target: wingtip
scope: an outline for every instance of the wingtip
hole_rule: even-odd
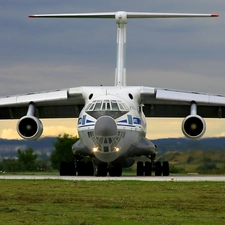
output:
[[[211,14],[211,17],[219,17],[219,15],[217,14]]]
[[[35,15],[31,14],[27,17],[30,18],[34,18],[34,16]]]

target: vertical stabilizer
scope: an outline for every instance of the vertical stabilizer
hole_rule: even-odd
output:
[[[128,19],[133,18],[135,19],[140,18],[187,18],[218,17],[218,14],[201,14],[179,13],[167,13],[135,12],[131,12],[119,11],[118,12],[114,12],[92,13],[81,13],[59,14],[32,14],[28,16],[31,18],[86,18],[109,19],[115,19],[118,26],[117,33],[117,67],[115,71],[115,86],[126,86],[126,61],[125,63],[126,57],[126,26]]]
[[[115,16],[116,22],[118,26],[117,31],[117,67],[115,70],[115,86],[126,86],[126,66],[125,68],[126,62],[126,31],[127,17],[127,13],[125,12],[119,11],[121,12],[117,12]]]

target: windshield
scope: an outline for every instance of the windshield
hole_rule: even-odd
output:
[[[106,115],[113,117],[115,119],[129,112],[129,107],[124,103],[120,100],[94,100],[92,103],[88,104],[85,110],[87,114],[88,114],[97,119],[98,118],[101,116]]]
[[[108,110],[115,111],[129,111],[129,107],[124,103],[120,100],[95,100],[86,107],[86,112],[89,111],[110,111]]]

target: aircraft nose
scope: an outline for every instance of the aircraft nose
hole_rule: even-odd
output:
[[[94,131],[96,136],[113,136],[117,135],[117,126],[115,121],[112,117],[108,116],[103,116],[99,118],[98,119],[96,122]]]

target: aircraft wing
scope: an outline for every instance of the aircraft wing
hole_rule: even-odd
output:
[[[82,86],[77,88],[73,88],[36,93],[30,93],[22,95],[13,96],[9,96],[0,98],[0,119],[19,119],[27,114],[28,107],[30,102],[34,102],[36,107],[35,108],[35,115],[40,118],[74,118],[78,117],[80,112],[84,105],[84,100],[82,94]]]
[[[176,90],[155,88],[147,87],[141,87],[141,101],[144,106],[143,110],[147,118],[148,117],[179,117],[183,118],[190,114],[191,103],[195,102],[197,106],[197,113],[205,118],[225,118],[225,96],[193,92],[189,92]]]

